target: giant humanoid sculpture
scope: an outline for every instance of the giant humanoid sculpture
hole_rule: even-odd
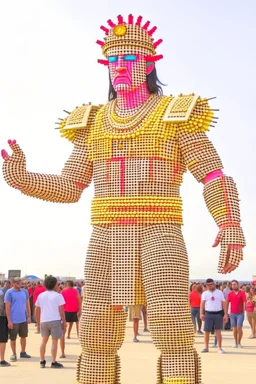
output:
[[[181,230],[182,220],[182,203],[179,191],[184,172],[189,169],[198,182],[203,183],[205,202],[219,229],[215,245],[221,244],[218,272],[225,273],[233,271],[242,259],[242,249],[245,243],[240,221],[238,193],[233,179],[223,174],[223,165],[206,132],[214,120],[213,111],[208,104],[208,100],[195,95],[163,96],[156,75],[155,62],[163,57],[156,54],[156,49],[162,40],[154,41],[153,37],[156,27],[150,29],[149,22],[143,23],[140,16],[136,19],[130,14],[127,22],[119,15],[116,24],[109,20],[108,27],[100,27],[107,34],[103,41],[98,41],[106,58],[98,61],[108,67],[110,79],[109,103],[102,106],[83,105],[72,112],[60,123],[60,132],[74,144],[74,149],[60,175],[45,175],[27,172],[24,154],[16,142],[9,139],[9,144],[13,152],[10,157],[6,151],[2,151],[4,176],[8,184],[27,195],[54,202],[73,203],[78,201],[84,189],[94,180],[95,194],[92,203],[92,219],[93,231],[86,259],[85,274],[87,293],[81,321],[80,337],[82,352],[78,360],[77,384],[120,384],[120,365],[117,353],[123,342],[125,323],[124,305],[147,304],[149,323],[153,341],[161,353],[158,364],[157,384],[201,384],[200,362],[193,345],[194,337],[188,302],[188,258]]]

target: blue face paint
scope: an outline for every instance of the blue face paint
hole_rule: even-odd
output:
[[[118,60],[118,56],[111,56],[109,57],[108,58],[108,62],[111,63],[119,61]]]
[[[123,58],[124,61],[136,61],[137,57],[136,55],[125,55]]]

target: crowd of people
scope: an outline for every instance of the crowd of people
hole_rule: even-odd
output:
[[[209,353],[209,341],[210,333],[215,335],[213,348],[218,346],[218,352],[223,354],[222,343],[222,337],[221,332],[223,329],[228,330],[233,330],[234,340],[233,348],[242,348],[241,342],[243,335],[243,323],[246,316],[251,328],[251,332],[250,339],[256,338],[256,280],[250,284],[242,285],[236,280],[219,284],[214,282],[214,280],[209,278],[205,284],[193,282],[190,287],[189,301],[191,308],[191,317],[195,333],[202,335],[202,322],[204,322],[204,340],[205,346],[201,353]]]
[[[60,340],[61,353],[60,358],[65,358],[65,337],[67,329],[67,338],[70,339],[71,332],[73,324],[76,324],[77,336],[79,331],[79,319],[81,315],[81,309],[84,292],[84,283],[75,283],[69,279],[66,283],[58,282],[56,278],[52,276],[45,277],[44,285],[39,280],[36,284],[24,281],[18,277],[4,282],[0,288],[0,367],[6,367],[11,365],[5,359],[6,344],[10,338],[12,353],[10,360],[12,362],[17,362],[16,343],[17,338],[19,335],[21,348],[19,357],[28,359],[31,357],[26,351],[26,342],[28,335],[28,326],[31,322],[35,323],[37,329],[36,333],[41,333],[42,339],[40,350],[40,367],[44,368],[46,364],[45,357],[46,346],[50,336],[52,339],[52,346],[51,351],[52,357],[51,368],[63,368],[62,364],[56,361],[57,355],[58,341]]]
[[[27,359],[31,357],[26,350],[26,342],[28,335],[28,324],[34,322],[36,326],[36,333],[40,333],[42,338],[40,349],[40,367],[44,369],[46,365],[45,354],[47,345],[50,335],[52,340],[51,353],[52,357],[51,368],[63,368],[63,364],[57,361],[58,344],[60,344],[61,353],[60,358],[65,359],[65,338],[70,339],[72,327],[75,322],[77,335],[79,335],[79,323],[82,307],[82,302],[86,295],[86,285],[82,282],[75,283],[71,280],[64,282],[58,282],[54,276],[47,276],[43,284],[39,281],[35,283],[23,280],[18,277],[4,282],[0,287],[0,367],[6,367],[11,365],[5,359],[6,345],[9,339],[12,351],[10,362],[17,362],[16,340],[19,335],[20,341],[20,359]],[[213,347],[218,347],[218,352],[223,355],[222,342],[222,333],[223,327],[227,330],[233,330],[234,340],[234,348],[242,348],[243,326],[244,319],[246,315],[251,328],[251,334],[249,338],[256,338],[256,280],[250,284],[242,285],[236,280],[219,284],[208,278],[204,284],[195,282],[191,284],[188,298],[191,309],[191,317],[195,334],[204,336],[204,348],[201,353],[209,353],[209,344],[210,334],[214,334],[214,342]],[[134,305],[123,309],[129,312],[129,320],[133,322],[134,342],[139,342],[139,321],[143,319],[144,327],[144,332],[149,332],[147,320],[147,306]],[[205,327],[202,332],[203,322]]]

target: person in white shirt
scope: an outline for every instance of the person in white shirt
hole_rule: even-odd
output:
[[[200,310],[200,316],[201,320],[205,322],[204,325],[204,329],[205,333],[204,336],[205,348],[201,351],[204,353],[209,352],[209,339],[210,333],[214,328],[216,336],[219,350],[218,352],[222,354],[224,352],[222,348],[222,338],[221,331],[223,328],[223,323],[226,323],[228,319],[227,311],[226,310],[225,299],[222,291],[216,289],[216,285],[212,278],[206,279],[206,285],[207,289],[204,293],[203,291]]]
[[[42,342],[40,348],[40,367],[44,369],[46,364],[45,357],[46,346],[50,335],[52,336],[52,346],[51,351],[52,355],[52,359],[51,368],[63,368],[63,365],[57,362],[56,360],[58,343],[58,339],[62,338],[63,331],[66,327],[66,323],[64,309],[65,300],[61,294],[57,293],[58,285],[57,280],[54,276],[50,276],[45,278],[44,284],[47,290],[39,295],[35,304],[36,308],[35,312],[37,324],[39,324],[42,337]]]
[[[230,287],[229,289],[229,284],[231,283],[227,282],[224,282],[223,285],[223,292],[225,300],[226,300],[228,295],[231,291]]]

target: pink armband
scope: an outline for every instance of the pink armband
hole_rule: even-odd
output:
[[[222,170],[217,170],[212,172],[211,172],[205,176],[206,177],[202,180],[203,184],[205,184],[219,177],[223,176],[223,174]]]

